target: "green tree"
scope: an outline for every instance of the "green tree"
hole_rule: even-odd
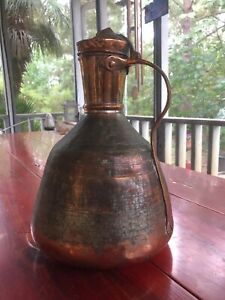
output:
[[[28,64],[31,60],[33,50],[35,49],[44,53],[50,53],[59,56],[62,54],[62,48],[59,40],[55,32],[55,28],[56,26],[69,23],[56,1],[50,0],[46,1],[36,0],[7,0],[5,6],[11,54],[12,58],[13,78],[13,85],[16,97],[19,93],[22,82],[22,78]]]
[[[225,29],[225,2],[221,0],[210,1],[206,0],[190,1],[192,0],[171,0],[170,3],[170,56],[169,60],[170,66],[170,76],[173,92],[173,103],[170,111],[170,115],[179,116],[215,118],[221,108],[225,107],[225,53],[224,49]]]
[[[21,102],[25,102],[29,101],[33,103],[33,109],[37,112],[41,112],[62,111],[62,104],[67,100],[73,100],[73,76],[72,72],[73,56],[65,55],[60,58],[51,58],[50,60],[48,56],[41,56],[37,54],[33,56],[32,62],[28,64],[27,70],[23,77],[23,82],[21,88],[21,92],[19,98]]]
[[[15,101],[17,113],[31,112],[38,109],[35,108],[38,99],[20,93],[23,80],[27,70],[27,69],[35,56],[35,64],[37,57],[41,58],[47,55],[50,61],[54,56],[61,57],[62,53],[71,53],[71,49],[72,45],[71,40],[71,34],[67,34],[71,29],[69,25],[69,17],[70,13],[68,5],[61,6],[56,0],[34,0],[30,1],[22,0],[16,0],[14,1],[6,0],[6,12],[11,54],[12,58],[13,76],[13,84],[15,95]],[[0,113],[4,114],[5,111],[3,80],[3,76],[0,77]],[[2,66],[0,66],[1,71],[2,73]],[[52,54],[52,58],[48,56]],[[39,75],[36,72],[36,77]]]

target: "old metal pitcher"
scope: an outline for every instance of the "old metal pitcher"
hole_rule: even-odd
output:
[[[85,99],[85,117],[61,140],[54,146],[49,156],[36,201],[31,228],[33,237],[39,248],[50,257],[60,261],[79,266],[103,268],[108,268],[128,263],[139,261],[152,256],[165,246],[172,234],[173,224],[169,195],[156,153],[156,130],[169,105],[170,99],[170,91],[167,76],[155,65],[142,59],[139,54],[135,52],[129,40],[123,36],[115,34],[110,28],[97,33],[96,37],[78,42],[78,53],[81,66]],[[129,67],[135,64],[146,64],[159,71],[165,80],[168,90],[168,100],[165,108],[151,131],[151,140],[150,144],[136,132],[127,120],[123,113],[123,97],[125,78],[128,72]]]

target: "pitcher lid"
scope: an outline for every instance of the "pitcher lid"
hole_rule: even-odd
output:
[[[129,53],[130,47],[128,42],[124,36],[120,34],[116,34],[111,28],[107,28],[98,32],[94,38],[81,40],[82,41],[77,42],[78,52],[78,54],[98,52],[104,52],[112,54],[118,54],[123,55],[127,57]]]

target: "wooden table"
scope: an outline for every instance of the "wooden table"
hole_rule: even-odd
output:
[[[173,236],[168,245],[153,259],[143,263],[109,271],[80,270],[52,263],[38,251],[29,246],[29,228],[33,204],[43,171],[46,159],[50,150],[60,136],[53,132],[37,132],[0,136],[0,300],[73,299],[102,299],[106,300],[131,299],[169,299],[173,300],[198,299],[210,299],[214,300],[225,299],[225,180],[191,171],[169,166],[163,165],[171,195],[175,226]]]

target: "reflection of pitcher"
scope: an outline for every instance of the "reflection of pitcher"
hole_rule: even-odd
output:
[[[97,34],[95,38],[78,42],[79,57],[82,71],[85,100],[85,117],[60,141],[53,148],[49,156],[38,195],[32,223],[32,233],[39,247],[49,256],[58,260],[81,266],[107,268],[126,263],[138,261],[151,256],[158,252],[167,242],[172,234],[173,222],[168,191],[156,156],[155,141],[158,124],[168,108],[169,96],[166,107],[151,133],[151,147],[131,126],[122,112],[123,106],[122,102],[125,78],[128,72],[129,66],[136,63],[150,65],[161,73],[165,80],[168,88],[168,81],[164,73],[155,65],[141,59],[128,40],[121,35],[117,35],[108,28]]]

